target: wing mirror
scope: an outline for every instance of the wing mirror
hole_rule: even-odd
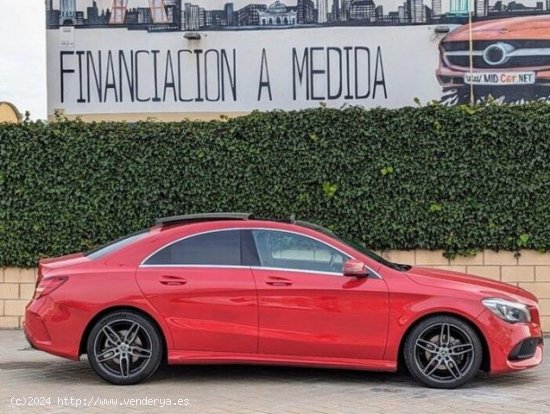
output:
[[[343,268],[343,275],[350,277],[369,277],[369,270],[367,266],[362,261],[358,260],[350,260],[345,262]]]

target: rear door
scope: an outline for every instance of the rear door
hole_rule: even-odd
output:
[[[153,254],[139,267],[137,275],[138,284],[150,302],[164,318],[168,324],[177,350],[196,351],[250,353],[257,353],[258,315],[258,304],[253,275],[250,268],[243,265],[241,244],[242,230],[220,230],[195,235],[170,243]]]

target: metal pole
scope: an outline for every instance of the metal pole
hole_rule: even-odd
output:
[[[468,13],[469,35],[469,61],[470,83],[470,104],[473,105],[475,104],[474,91],[474,85],[472,81],[473,79],[473,37],[472,18],[473,12],[471,6],[472,0],[468,0]]]

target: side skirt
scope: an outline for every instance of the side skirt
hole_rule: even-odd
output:
[[[328,368],[338,368],[377,371],[394,372],[397,370],[397,362],[388,360],[369,360],[359,359],[312,357],[308,358],[307,357],[287,355],[251,354],[193,351],[184,351],[168,350],[168,363],[172,365],[185,364],[238,364],[271,365],[296,366]]]

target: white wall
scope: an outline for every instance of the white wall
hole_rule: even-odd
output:
[[[438,64],[438,45],[440,38],[434,35],[433,26],[308,28],[300,29],[243,31],[217,31],[203,32],[200,40],[183,39],[183,33],[151,33],[121,29],[77,29],[61,38],[60,30],[48,30],[48,57],[49,113],[62,108],[69,114],[124,112],[144,113],[167,112],[226,112],[317,107],[321,101],[332,107],[340,107],[345,104],[352,105],[396,107],[414,105],[415,96],[423,102],[441,98],[441,91],[434,74]],[[120,93],[119,50],[124,51],[129,67],[133,56],[138,68],[137,79],[140,99],[158,96],[161,101],[132,102],[125,72],[123,70],[122,99]],[[232,69],[234,49],[235,53],[236,100],[229,85],[231,80],[225,64],[223,70],[225,100],[209,101],[205,100],[205,65],[210,99],[216,98],[218,82],[221,71],[216,57],[223,49]],[[307,99],[305,76],[301,87],[296,80],[296,98],[293,89],[293,78],[299,75],[293,59],[293,48],[301,64],[306,48],[324,47],[324,50],[308,49],[309,73],[313,78],[313,95],[324,99]],[[105,85],[115,82],[116,86],[107,90],[106,102],[100,102],[93,71],[88,71],[88,51],[98,72],[99,64],[98,51],[102,54],[102,82],[101,99],[105,99]],[[171,56],[177,92],[175,100],[173,90],[168,88],[165,100],[164,89],[168,50]],[[341,54],[343,69],[341,97],[327,100],[327,82],[330,77],[332,95],[336,95],[340,79],[339,50]],[[63,51],[63,70],[76,72],[63,72],[64,102],[61,102],[61,55]],[[345,99],[354,96],[356,84],[360,95],[367,95],[370,80],[370,92],[366,98]],[[154,56],[157,60],[157,92],[155,96]],[[358,72],[355,76],[355,51],[357,47],[367,49],[358,49]],[[337,48],[330,51],[330,66],[327,73],[327,47]],[[266,82],[269,71],[269,89],[265,83],[258,100],[261,81]],[[199,59],[200,83],[197,74],[197,55]],[[265,55],[262,77],[262,55],[265,48]],[[108,63],[109,50],[112,55],[112,65]],[[311,69],[322,71],[311,75]],[[130,53],[140,51],[137,58]],[[119,102],[115,102],[115,88],[117,93]],[[180,98],[193,100],[184,103]],[[351,95],[347,94],[349,81]],[[91,90],[89,103],[87,89]],[[168,80],[170,84],[171,73],[169,69]],[[211,49],[206,59],[204,53]],[[178,72],[181,80],[178,84]]]

